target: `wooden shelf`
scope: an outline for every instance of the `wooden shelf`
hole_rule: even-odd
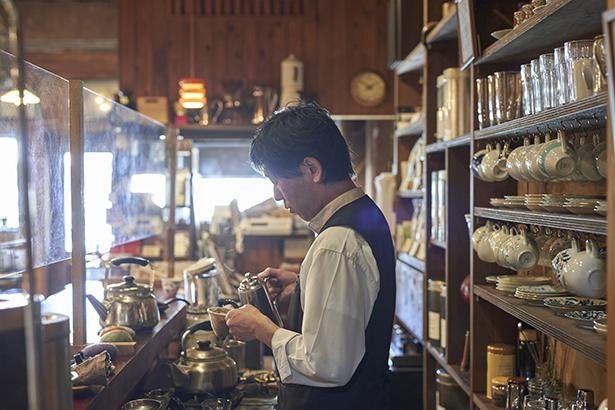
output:
[[[490,208],[474,207],[474,216],[485,218],[516,223],[527,224],[578,231],[602,235],[607,235],[607,217],[596,216],[553,213],[524,210],[498,209]]]
[[[452,148],[464,146],[469,146],[471,141],[471,134],[466,134],[446,141],[442,141],[426,145],[426,153],[433,153],[442,152],[449,148]]]
[[[601,15],[605,8],[605,0],[553,0],[533,16],[484,50],[481,57],[475,64],[494,63],[509,61],[517,62],[524,58],[536,57],[543,52],[552,49],[557,46],[562,46],[565,41],[586,38],[591,38],[596,34],[602,31],[601,22]]]
[[[451,365],[447,363],[445,358],[438,349],[432,346],[429,342],[425,342],[424,345],[426,349],[431,355],[438,363],[455,381],[463,390],[467,394],[469,398],[471,394],[469,377],[469,373],[461,371],[460,366],[456,365]]]
[[[408,55],[405,59],[400,62],[395,68],[396,74],[399,76],[409,73],[414,72],[421,70],[424,64],[426,57],[426,52],[425,48],[423,44],[419,43]]]
[[[450,11],[446,17],[439,21],[437,25],[430,31],[426,38],[426,43],[431,44],[442,41],[453,40],[457,38],[457,13],[456,6],[452,6],[455,8]]]
[[[486,395],[482,394],[474,394],[473,397],[474,404],[481,410],[502,410],[502,407],[499,407],[494,404],[492,400],[487,398]]]
[[[398,197],[403,198],[409,199],[422,198],[424,195],[424,191],[420,190],[401,190],[397,192],[398,196]]]
[[[445,241],[441,241],[434,239],[430,239],[430,244],[439,248],[446,249],[447,247],[447,245]]]
[[[421,115],[417,120],[395,131],[395,137],[398,138],[410,136],[421,136],[424,130],[424,117]]]
[[[567,127],[576,127],[576,119],[590,119],[594,122],[594,117],[604,123],[608,105],[608,97],[607,93],[601,93],[596,95],[574,102],[546,110],[539,113],[516,119],[500,124],[475,131],[475,139],[477,140],[498,137],[511,137],[521,135],[539,130],[546,131],[548,127],[556,129],[562,127],[562,122]]]
[[[401,252],[397,255],[398,260],[406,264],[420,272],[425,272],[425,261],[417,258],[407,253]]]
[[[256,125],[209,125],[187,124],[185,125],[177,126],[178,133],[185,138],[195,139],[236,138],[244,139],[252,137],[257,127]]]
[[[564,343],[582,353],[592,360],[603,366],[606,366],[606,338],[596,332],[577,327],[574,321],[554,314],[546,307],[528,305],[525,301],[503,293],[488,285],[474,285],[474,294],[484,300],[496,306],[511,315],[535,328],[539,331]]]

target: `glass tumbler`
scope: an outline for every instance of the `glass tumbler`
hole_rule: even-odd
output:
[[[542,109],[552,108],[556,106],[556,87],[554,71],[554,54],[552,53],[544,54],[539,56],[539,65],[542,88]]]
[[[492,75],[487,76],[488,98],[488,104],[489,122],[491,126],[497,125],[496,107],[495,90],[495,77]]]
[[[605,39],[604,35],[599,35],[594,38],[593,49],[593,53],[596,64],[594,76],[594,95],[606,91],[607,85],[606,79],[607,75],[606,59],[605,44]]]
[[[564,47],[560,47],[555,49],[554,50],[554,61],[557,105],[562,105],[569,102],[569,94],[568,71],[568,62],[565,57]]]
[[[565,57],[568,62],[569,70],[568,75],[570,88],[569,91],[569,100],[572,102],[591,96],[593,93],[594,74],[596,67],[595,61],[593,55],[593,40],[578,40],[564,43],[564,49]]]
[[[507,71],[505,72],[498,72],[494,73],[495,83],[495,96],[496,116],[499,124],[521,117],[521,82],[520,73],[515,71]]]
[[[477,108],[477,117],[479,128],[480,129],[490,126],[489,111],[489,103],[488,82],[488,78],[477,78],[475,81],[477,100],[476,98]]]
[[[524,408],[524,410],[546,410],[545,406],[546,404],[544,400],[531,400],[533,401],[528,401]]]
[[[524,116],[530,115],[534,113],[532,87],[531,64],[524,64],[520,66],[522,93],[523,111]]]
[[[533,109],[534,113],[542,112],[543,108],[542,101],[543,101],[542,94],[542,85],[539,60],[537,59],[531,61],[530,66],[531,64],[532,89],[533,103]]]

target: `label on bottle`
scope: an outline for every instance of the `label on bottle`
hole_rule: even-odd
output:
[[[446,327],[447,323],[446,319],[441,319],[440,322],[440,344],[442,348],[446,348],[447,347],[447,343],[446,339],[447,333]]]
[[[440,340],[440,312],[434,312],[430,311],[428,314],[428,338],[432,340]]]

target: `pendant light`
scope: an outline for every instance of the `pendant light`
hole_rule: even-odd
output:
[[[179,84],[179,94],[180,98],[179,101],[181,106],[186,109],[201,109],[205,107],[206,101],[206,95],[205,82],[203,79],[196,77],[194,71],[195,61],[195,32],[194,9],[189,15],[189,41],[190,63],[190,77],[180,79]]]
[[[0,96],[0,102],[15,104],[13,105],[18,106],[22,103],[21,102],[18,89],[13,89]],[[23,105],[32,105],[40,103],[40,98],[28,90],[24,90]]]

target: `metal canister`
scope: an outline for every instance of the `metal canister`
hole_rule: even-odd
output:
[[[262,313],[270,319],[278,326],[282,326],[283,322],[277,309],[270,297],[262,282],[256,276],[246,272],[245,277],[241,282],[238,291],[239,297],[242,304],[250,304],[256,307]]]
[[[184,290],[186,299],[190,302],[189,312],[202,313],[206,313],[208,307],[217,306],[220,290],[217,277],[218,273],[216,269],[214,258],[204,258],[184,270]]]
[[[498,343],[497,343],[487,345],[487,366],[486,373],[487,377],[486,382],[486,393],[488,398],[491,399],[491,383],[493,378],[497,376],[515,376],[515,347],[511,345]]]
[[[50,313],[42,315],[43,364],[44,380],[44,401],[46,409],[67,409],[72,408],[73,404],[72,384],[70,374],[70,353],[69,334],[70,330],[69,325],[69,318],[63,315]]]

